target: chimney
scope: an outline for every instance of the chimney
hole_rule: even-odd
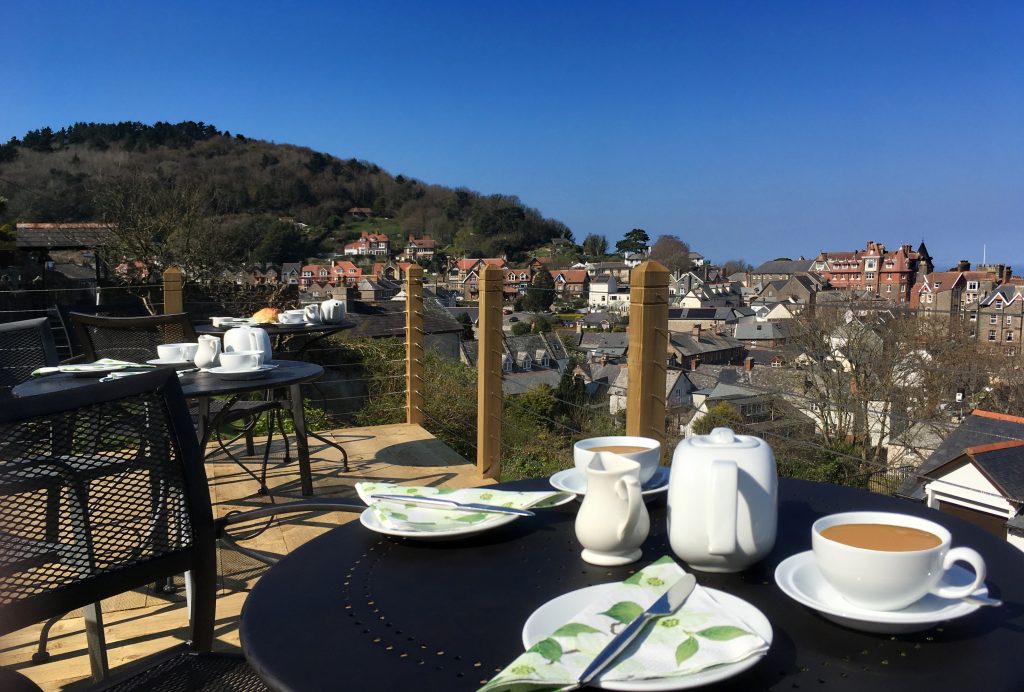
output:
[[[753,370],[754,366],[754,360],[753,356],[747,356],[744,360],[744,369],[749,372]]]
[[[1012,277],[1012,266],[1005,266],[1003,274],[1003,283],[1009,283]]]
[[[699,323],[692,327],[692,336],[695,338],[700,338],[702,330],[702,325]]]
[[[970,271],[971,267],[971,263],[967,260],[962,259],[957,263],[956,271]]]

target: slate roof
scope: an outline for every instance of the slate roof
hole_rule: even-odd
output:
[[[792,260],[779,259],[768,261],[763,263],[753,270],[752,274],[794,274],[800,272],[806,272],[810,270],[813,264],[813,260],[804,259]]]
[[[1009,303],[1018,297],[1024,298],[1024,286],[1009,284],[1003,284],[995,289],[979,302],[981,305],[986,306],[990,304],[1000,295],[1005,303]]]
[[[670,342],[677,350],[685,356],[690,356],[705,353],[736,348],[742,348],[743,344],[728,336],[715,334],[704,331],[698,338],[689,333],[679,332],[670,332]]]
[[[354,328],[339,333],[344,338],[372,337],[376,338],[391,337],[405,337],[405,304],[390,301],[380,302],[368,302],[349,300],[346,320],[356,323]],[[424,313],[423,330],[427,334],[462,332],[463,327],[452,318],[434,311]]]
[[[738,340],[770,340],[786,338],[787,334],[785,328],[780,324],[772,322],[756,323],[751,323],[737,324],[735,328],[734,338]]]
[[[628,334],[623,332],[586,332],[580,335],[578,346],[580,350],[592,351],[609,355],[624,355],[628,347]]]
[[[94,223],[17,223],[16,228],[16,247],[20,249],[42,248],[55,249],[91,249],[105,244],[109,240],[110,230],[106,224]]]
[[[561,374],[558,368],[518,372],[504,373],[502,380],[502,387],[503,393],[511,395],[521,394],[541,384],[557,388],[561,378]]]
[[[479,308],[474,306],[475,307],[451,307],[445,308],[448,313],[452,318],[457,320],[463,314],[467,314],[472,322],[476,324],[479,318]]]
[[[668,319],[672,320],[689,319],[716,319],[717,315],[717,308],[669,308],[668,313]]]
[[[967,450],[997,443],[1024,440],[1024,417],[1011,416],[976,409],[955,429],[949,435],[918,469],[914,476],[908,478],[898,490],[898,495],[912,499],[925,500],[924,486],[926,481],[920,479],[962,455]],[[1024,485],[1021,493],[1018,497],[1024,498]]]

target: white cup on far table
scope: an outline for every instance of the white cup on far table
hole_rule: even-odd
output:
[[[930,593],[942,598],[957,599],[969,596],[984,583],[986,572],[984,558],[974,550],[966,547],[951,548],[951,533],[939,524],[917,516],[895,513],[862,511],[835,514],[820,518],[812,525],[812,548],[816,564],[824,579],[845,599],[855,606],[878,611],[891,611],[905,608]],[[943,577],[956,562],[964,562],[972,567],[975,574],[970,584],[954,586],[943,583]],[[832,533],[844,529],[846,534]]]
[[[160,359],[169,362],[185,362],[192,361],[195,357],[196,352],[198,348],[198,343],[173,343],[169,344],[162,344],[157,346],[157,353]]]

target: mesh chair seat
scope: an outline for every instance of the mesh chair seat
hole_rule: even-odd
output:
[[[168,657],[153,666],[146,661],[141,662],[147,669],[134,675],[129,671],[124,675],[116,676],[96,689],[106,692],[130,692],[136,690],[147,692],[262,692],[268,689],[247,664],[243,656],[215,653],[199,653],[184,651]]]
[[[0,551],[5,557],[4,562],[0,567],[0,577],[7,578],[19,573],[30,571],[51,563],[59,561],[61,553],[61,547],[59,543],[43,540],[35,540],[0,531]]]
[[[11,388],[30,379],[32,372],[39,367],[58,364],[58,359],[52,333],[46,317],[3,324],[0,324],[0,398],[8,397]]]

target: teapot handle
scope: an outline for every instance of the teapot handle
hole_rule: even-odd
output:
[[[640,517],[640,511],[644,507],[640,484],[637,478],[626,476],[616,482],[616,491],[620,498],[627,501],[628,515],[618,528],[618,540],[623,541],[625,537],[633,532]]]
[[[707,506],[708,552],[714,555],[727,555],[733,553],[736,547],[738,489],[738,466],[734,460],[714,460],[710,466],[710,495]]]

